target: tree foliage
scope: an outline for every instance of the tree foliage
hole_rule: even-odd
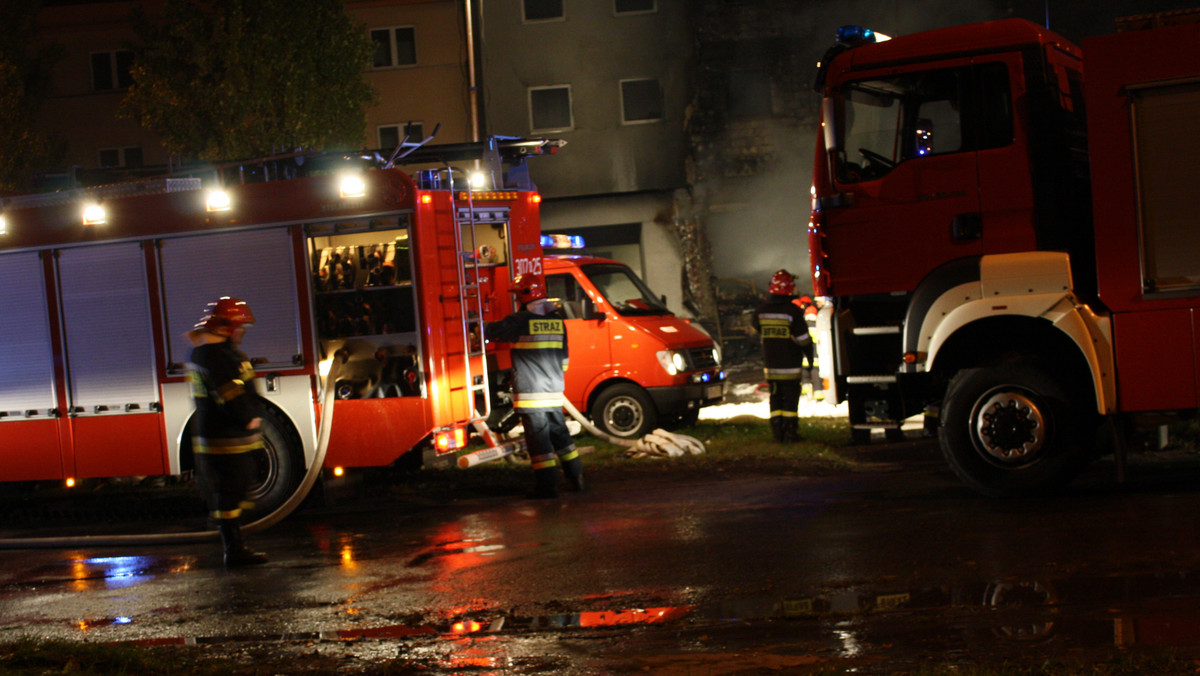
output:
[[[139,15],[134,24],[143,43],[132,66],[133,83],[123,103],[123,113],[162,138],[168,152],[183,159],[221,160],[265,155],[280,149],[310,148],[331,149],[361,146],[364,136],[366,108],[376,100],[374,90],[363,77],[373,49],[365,29],[356,25],[345,12],[344,0],[166,0],[162,21]]]
[[[18,192],[29,188],[36,172],[46,170],[63,155],[63,148],[37,129],[35,120],[48,92],[51,69],[56,58],[55,49],[39,45],[35,39],[35,21],[41,3],[24,0],[0,0],[0,84],[0,191]]]

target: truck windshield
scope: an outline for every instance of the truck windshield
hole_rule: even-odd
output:
[[[838,111],[838,179],[842,182],[855,182],[880,178],[901,162],[917,157],[956,152],[963,149],[960,84],[964,69],[942,69],[849,83],[842,89]]]
[[[837,164],[837,180],[842,183],[869,181],[883,177],[900,163],[918,158],[1008,146],[1013,140],[1012,102],[1006,65],[999,61],[963,67],[936,69],[851,82],[842,87],[835,100]]]
[[[624,265],[601,263],[583,266],[582,270],[596,288],[617,311],[621,316],[642,316],[672,314],[639,277]]]

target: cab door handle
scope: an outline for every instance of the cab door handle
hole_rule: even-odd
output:
[[[952,221],[952,237],[954,241],[959,242],[973,241],[981,239],[982,235],[982,214],[979,212],[968,212],[957,214]]]

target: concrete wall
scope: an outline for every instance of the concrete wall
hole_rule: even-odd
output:
[[[672,195],[668,192],[647,192],[561,200],[548,200],[541,205],[543,232],[569,232],[576,228],[623,224],[640,224],[640,261],[624,256],[615,257],[629,265],[657,294],[666,296],[668,307],[678,315],[692,316],[682,305],[681,273],[682,261],[674,235],[655,220],[669,213],[672,205]]]

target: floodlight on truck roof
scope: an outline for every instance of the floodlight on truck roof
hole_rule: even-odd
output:
[[[339,194],[341,198],[349,198],[364,197],[366,190],[366,186],[362,176],[356,173],[349,173],[341,175],[339,183]]]
[[[222,212],[231,210],[232,202],[229,193],[221,189],[211,189],[206,196],[205,206],[207,212]]]
[[[100,203],[94,202],[85,204],[82,214],[82,221],[83,225],[101,225],[107,223],[107,216],[106,211]]]

